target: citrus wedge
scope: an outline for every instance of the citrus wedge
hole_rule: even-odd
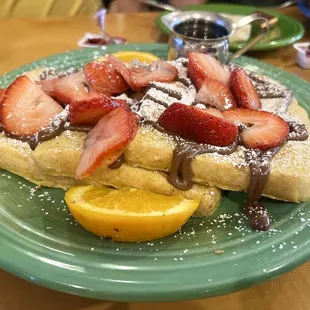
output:
[[[125,188],[117,190],[106,187],[97,187],[91,186],[76,186],[69,189],[65,196],[65,200],[71,213],[76,220],[87,230],[98,236],[105,238],[110,238],[115,241],[128,242],[149,241],[160,238],[165,237],[174,233],[185,223],[198,207],[200,200],[188,200],[180,196],[165,196],[144,190],[129,188]]]
[[[112,54],[114,56],[125,62],[130,62],[135,59],[141,62],[143,62],[149,64],[155,61],[160,59],[155,55],[150,53],[145,52],[133,51],[119,51],[121,52],[116,52]],[[104,60],[104,56],[99,58],[98,57],[97,61]]]

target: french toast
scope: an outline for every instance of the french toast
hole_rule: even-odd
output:
[[[38,185],[67,189],[72,186],[76,185],[89,184],[97,186],[110,186],[115,188],[130,187],[147,190],[168,196],[180,194],[186,198],[191,199],[200,199],[200,204],[195,214],[197,216],[204,216],[211,215],[219,207],[221,199],[221,190],[217,188],[207,186],[200,184],[195,184],[189,191],[180,191],[168,183],[165,172],[153,171],[141,168],[136,168],[124,163],[119,169],[101,168],[97,169],[95,173],[86,179],[78,180],[74,178],[77,165],[82,152],[85,135],[84,133],[66,131],[58,137],[42,143],[33,151],[27,143],[12,139],[0,133],[0,152],[1,156],[0,169],[7,170],[21,176],[30,181]]]
[[[223,66],[210,56],[196,54],[197,62],[207,62],[189,65],[187,58],[169,62],[158,61],[157,66],[140,64],[134,70],[112,57],[106,61],[85,66],[84,71],[61,77],[49,76],[48,70],[40,68],[27,74],[32,82],[23,77],[15,83],[15,88],[36,83],[40,86],[36,91],[36,96],[41,98],[47,95],[68,106],[63,112],[69,111],[63,122],[56,119],[57,130],[47,128],[37,133],[25,142],[17,141],[15,136],[4,132],[0,138],[0,153],[5,155],[0,168],[14,172],[38,184],[66,188],[75,184],[109,185],[116,188],[127,187],[136,187],[167,195],[182,195],[187,198],[200,198],[201,203],[197,214],[204,215],[212,214],[220,204],[222,190],[249,192],[249,201],[255,203],[251,208],[263,215],[263,207],[256,204],[261,195],[280,200],[295,202],[306,201],[310,196],[310,142],[308,136],[310,122],[306,111],[299,106],[291,91],[274,81],[239,68]],[[101,95],[89,89],[83,75],[92,76],[92,83],[107,83],[113,94]],[[112,77],[92,75],[99,66],[101,70],[107,70]],[[105,142],[114,140],[113,151],[106,153]],[[3,116],[5,130],[8,122],[14,129],[17,124],[10,124],[10,119]],[[125,161],[116,168],[111,166],[119,160]],[[31,139],[35,136],[38,141],[33,147]],[[264,229],[270,226],[259,223]],[[11,105],[4,100],[4,107]],[[28,129],[33,131],[33,123]],[[46,137],[44,130],[50,131]]]
[[[263,194],[268,197],[287,201],[298,202],[307,200],[310,196],[310,172],[308,168],[310,163],[310,143],[308,138],[307,141],[288,141],[274,157],[271,164],[271,172]],[[199,155],[192,161],[192,170],[194,182],[217,187],[225,190],[242,191],[246,192],[249,186],[250,178],[249,168],[244,156],[245,147],[239,146],[237,151],[228,155],[221,155],[216,153]],[[175,143],[170,136],[157,130],[150,126],[145,125],[140,128],[134,140],[129,144],[124,153],[125,162],[134,167],[140,167],[150,170],[169,172],[171,165]],[[147,120],[156,121],[165,108],[164,103],[168,106],[177,100],[187,104],[191,103],[195,100],[196,91],[186,72],[186,59],[181,59],[172,62],[177,68],[179,73],[177,81],[172,83],[155,82],[150,84],[138,106],[133,102],[131,107]],[[309,128],[310,124],[307,113],[304,109],[300,107],[290,91],[275,81],[252,73],[251,78],[260,96],[264,110],[282,115],[284,117],[299,120]],[[45,165],[41,166],[42,158],[34,151],[34,158],[44,173],[48,173]],[[36,77],[39,72],[32,72],[31,76]],[[76,136],[83,140],[81,134]],[[73,176],[73,167],[70,176]],[[282,182],[284,177],[286,182]],[[76,142],[78,146],[78,138]]]

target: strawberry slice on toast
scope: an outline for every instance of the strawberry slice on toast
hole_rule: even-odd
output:
[[[93,173],[97,167],[107,167],[115,161],[123,152],[126,147],[134,138],[138,129],[138,119],[136,115],[128,110],[120,107],[103,116],[97,124],[87,135],[84,145],[84,150],[76,171],[76,179],[82,179]]]
[[[240,108],[236,108],[238,109],[223,111],[222,113],[224,118],[232,122],[241,123],[250,127],[240,133],[241,139],[245,147],[250,148],[256,149],[267,150],[279,146],[284,142],[287,137],[289,133],[289,126],[283,119],[278,116],[268,112],[264,111],[259,111],[248,109]]]
[[[231,74],[229,83],[231,91],[236,101],[238,107],[250,109],[257,110],[261,109],[261,102],[257,93],[252,83],[245,70],[241,68],[235,68]]]
[[[230,90],[227,85],[217,80],[212,79],[207,77],[204,81],[196,97],[196,103],[201,103],[207,105],[213,106],[219,110],[226,110],[236,108],[236,104],[233,96]]]
[[[110,63],[103,61],[98,62],[94,61],[89,63],[85,65],[83,70],[87,82],[91,89],[92,90],[101,93],[113,95],[111,94],[119,94],[125,92],[129,87],[126,81],[120,73],[116,71]]]
[[[110,63],[116,71],[120,73],[129,85],[134,91],[138,92],[144,87],[148,86],[152,82],[171,82],[175,80],[178,75],[178,71],[176,67],[162,60],[155,61],[150,65],[146,67],[136,67],[129,64],[123,62],[116,57],[109,55],[106,57],[106,61]]]
[[[1,119],[4,130],[10,134],[22,137],[31,136],[47,126],[56,115],[63,111],[63,108],[54,100],[45,93],[39,86],[34,83],[26,76],[21,76],[16,79],[8,88],[2,103],[1,114]]]
[[[129,109],[127,102],[123,100],[118,99],[114,99],[106,95],[95,93],[91,93],[81,100],[78,100],[71,103],[69,107],[69,120],[72,125],[95,125],[104,115],[117,108],[122,107],[126,109]]]
[[[78,72],[64,77],[48,80],[43,80],[36,83],[41,86],[43,91],[50,96],[57,99],[63,104],[68,104],[83,97],[89,93],[89,88],[86,82],[83,72]]]
[[[238,127],[233,123],[221,117],[218,117],[211,109],[211,113],[208,113],[208,109],[204,110],[192,106],[188,106],[180,103],[174,103],[164,111],[159,118],[158,123],[166,130],[171,133],[177,134],[193,141],[200,143],[205,143],[217,146],[226,146],[234,142],[238,133]]]
[[[6,89],[2,89],[1,87],[0,92],[0,106],[3,100],[5,95]]]
[[[210,55],[196,52],[190,52],[188,57],[189,61],[188,62],[188,74],[190,78],[198,90],[201,87],[204,81],[208,77],[219,81],[224,84],[228,84],[230,75],[230,72],[228,67],[222,64],[216,59]]]

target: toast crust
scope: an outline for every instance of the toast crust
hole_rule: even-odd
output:
[[[3,134],[0,135],[0,152],[1,156],[0,169],[7,170],[21,176],[30,181],[38,185],[67,189],[72,186],[76,185],[89,184],[99,186],[111,186],[115,188],[130,187],[141,189],[149,190],[153,192],[169,196],[174,195],[181,195],[189,199],[199,199],[201,203],[194,216],[205,216],[213,214],[219,206],[221,201],[221,189],[200,184],[195,184],[189,191],[180,191],[168,183],[167,178],[164,172],[147,170],[142,168],[135,168],[127,164],[123,164],[119,169],[100,168],[93,174],[89,177],[82,180],[77,180],[74,178],[76,168],[83,150],[83,145],[85,137],[85,133],[71,132],[67,131],[58,137],[42,143],[33,152],[27,144],[7,137]]]

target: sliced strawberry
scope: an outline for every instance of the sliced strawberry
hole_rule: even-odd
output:
[[[105,61],[95,62],[95,61],[87,64],[83,69],[86,80],[91,89],[97,92],[107,94],[119,94],[127,90],[129,86],[126,81],[121,74],[116,71],[111,64]]]
[[[128,64],[122,61],[116,57],[112,55],[106,55],[105,60],[108,63],[119,73],[120,73],[127,83],[132,89],[136,91],[136,89],[134,89],[133,78],[132,80],[131,70],[131,66]]]
[[[258,149],[265,150],[273,148],[281,145],[287,137],[289,133],[289,127],[287,123],[280,117],[268,112],[264,111],[259,111],[248,109],[238,108],[238,109],[223,111],[222,113],[225,118],[230,121],[235,122],[241,123],[250,127],[240,133],[241,139],[244,145],[248,148]]]
[[[2,127],[1,116],[1,108],[3,100],[4,100],[6,89],[0,89],[0,132],[2,131]]]
[[[39,131],[48,125],[51,121],[53,117],[60,113],[63,109],[59,104],[46,94],[44,92],[41,88],[34,83],[26,76],[20,76],[8,88],[5,94],[5,97],[2,104],[1,114],[1,118],[5,131],[14,135],[21,136],[29,136]]]
[[[2,99],[3,100],[5,95],[6,89],[0,89],[0,104],[2,103]]]
[[[256,110],[261,109],[261,103],[258,95],[252,83],[244,69],[240,68],[235,68],[231,74],[230,79],[230,88],[233,95],[236,101],[238,107]]]
[[[122,75],[131,88],[135,91],[140,91],[142,87],[146,87],[152,82],[171,82],[175,80],[178,75],[178,70],[172,65],[162,60],[158,60],[153,62],[150,66],[146,67],[135,67],[125,63],[121,61],[117,58],[111,55],[106,56],[106,61],[110,63],[113,67],[117,71]]]
[[[144,87],[148,86],[150,82],[171,82],[176,79],[178,75],[178,71],[176,67],[162,60],[158,60],[153,62],[149,67],[145,68],[132,67],[131,72],[133,76],[133,81],[135,86],[140,87]]]
[[[212,108],[208,108],[204,110],[201,110],[211,115],[215,116],[219,118],[224,118],[221,112],[217,109]]]
[[[84,145],[84,150],[76,171],[76,178],[79,179],[85,178],[95,171],[98,166],[107,167],[115,161],[123,152],[126,147],[134,138],[138,129],[138,120],[135,114],[125,109],[120,107],[103,116],[97,124],[87,135]]]
[[[199,143],[206,143],[218,146],[226,146],[234,142],[238,132],[238,127],[234,124],[220,117],[214,116],[214,113],[210,114],[206,110],[202,110],[196,107],[178,103],[174,103],[166,109],[160,116],[158,121],[161,126],[169,132],[174,133]]]
[[[226,110],[236,108],[236,104],[233,96],[227,85],[221,82],[207,77],[204,81],[196,97],[196,102],[199,103],[204,103],[202,104],[213,106],[220,110]]]
[[[74,101],[80,99],[89,93],[89,89],[83,74],[83,72],[79,72],[63,77],[49,80],[45,80],[37,82],[47,94],[57,99],[64,104],[69,104]]]
[[[203,53],[191,52],[189,55],[188,70],[188,74],[191,79],[197,88],[200,89],[206,77],[208,77],[219,81],[225,84],[227,84],[229,80],[230,74],[229,68],[218,61],[218,60],[211,56]]]
[[[125,108],[128,107],[127,103],[123,100],[112,99],[112,98],[106,95],[95,93],[90,93],[86,98],[82,100],[78,100],[71,103],[69,109],[69,120],[72,125],[95,125],[104,115],[117,108],[121,106]]]

